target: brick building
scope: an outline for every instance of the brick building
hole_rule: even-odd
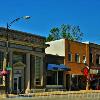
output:
[[[90,79],[91,77],[90,83],[92,84],[90,84],[93,89],[100,89],[100,45],[99,44],[89,43],[89,57],[90,61],[89,59],[90,74]]]
[[[85,89],[85,85],[86,85],[85,83],[86,81],[84,76],[81,70],[86,66],[85,63],[89,64],[89,44],[87,43],[83,43],[74,41],[70,41],[66,39],[62,39],[58,40],[49,42],[46,43],[50,45],[50,47],[47,47],[45,51],[47,55],[48,54],[52,54],[55,55],[64,56],[64,65],[70,67],[71,69],[71,71],[68,71],[64,72],[64,86],[65,86],[67,90],[81,89]]]

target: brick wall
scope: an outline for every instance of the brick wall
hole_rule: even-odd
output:
[[[65,42],[65,62],[64,62],[66,66],[72,67],[71,68],[71,69],[70,73],[75,74],[82,74],[81,70],[85,65],[83,62],[83,56],[86,56],[86,63],[89,64],[89,45],[84,43],[74,41],[70,41],[66,39]],[[75,55],[76,53],[79,54],[80,58],[80,63],[75,62]],[[68,55],[69,51],[72,55],[72,60],[70,63],[68,60]]]

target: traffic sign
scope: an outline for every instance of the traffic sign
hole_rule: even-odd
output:
[[[90,74],[98,74],[99,71],[96,69],[90,69]]]

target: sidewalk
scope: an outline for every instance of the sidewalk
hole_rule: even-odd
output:
[[[58,91],[46,92],[36,93],[22,94],[17,95],[13,94],[8,94],[8,98],[12,98],[21,97],[34,97],[47,96],[51,96],[60,95],[64,95],[69,96],[70,95],[74,96],[78,95],[76,96],[82,95],[80,96],[85,95],[91,95],[91,96],[96,94],[100,95],[100,90],[82,90],[80,91]],[[0,95],[0,98],[6,98],[6,95]]]

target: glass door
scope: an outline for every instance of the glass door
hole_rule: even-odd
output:
[[[20,93],[22,89],[22,85],[21,87],[22,83],[22,81],[21,83],[22,79],[21,76],[17,76],[15,77],[14,78],[14,92],[19,93]]]
[[[14,78],[14,91],[17,92],[18,88],[18,78]]]

